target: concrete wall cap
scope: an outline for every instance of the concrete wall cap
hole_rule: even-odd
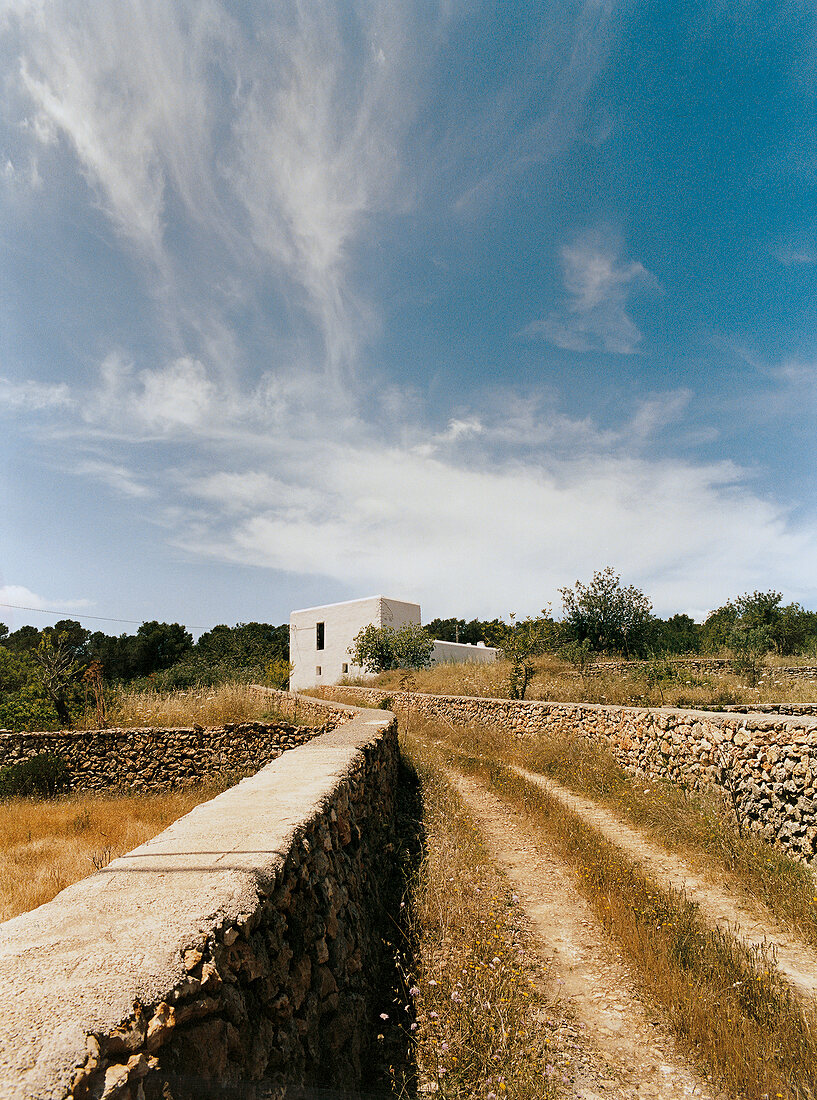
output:
[[[53,901],[0,925],[0,1099],[5,1100],[56,1100],[65,1096],[65,1084],[85,1057],[87,1034],[110,1031],[129,1015],[135,998],[145,1005],[156,1004],[185,976],[181,952],[193,942],[217,936],[223,927],[237,924],[257,906],[258,895],[270,891],[299,829],[319,813],[340,778],[352,770],[360,756],[390,726],[391,716],[355,709],[356,719],[280,756],[257,773],[179,819],[161,834],[84,880],[62,891]]]

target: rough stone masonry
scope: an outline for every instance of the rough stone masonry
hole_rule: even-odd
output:
[[[135,791],[170,789],[187,786],[220,773],[251,773],[283,753],[340,724],[346,716],[321,714],[318,719],[322,724],[316,728],[277,722],[252,721],[205,728],[112,728],[95,730],[14,733],[0,730],[0,767],[19,763],[41,753],[58,754],[68,766],[72,789],[78,791],[126,790]]]
[[[264,1081],[264,1097],[283,1096],[288,1089],[330,1086],[351,1092],[359,1088],[370,1054],[386,901],[396,869],[395,834],[398,769],[396,722],[391,714],[332,706],[347,722],[282,755],[253,776],[197,808],[156,837],[34,911],[0,925],[0,1095],[1,1100],[181,1100],[229,1094],[228,1086]]]
[[[388,692],[397,710],[457,722],[495,725],[517,736],[555,733],[587,737],[608,745],[620,763],[649,775],[665,777],[690,788],[707,784],[733,793],[741,823],[810,864],[817,858],[817,718],[806,714],[711,712],[665,708],[646,708],[410,693]],[[379,688],[326,687],[322,694],[377,706],[386,693]]]

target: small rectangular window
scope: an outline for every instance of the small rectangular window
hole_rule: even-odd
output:
[[[316,676],[320,677],[321,675],[321,666],[316,666]]]
[[[316,649],[320,651],[324,649],[325,637],[325,622],[318,622],[316,625]]]
[[[348,674],[348,663],[343,663],[342,666],[342,673],[344,674]]]

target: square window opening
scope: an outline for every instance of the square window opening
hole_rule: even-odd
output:
[[[349,668],[348,663],[342,663],[342,673],[344,674],[348,674]]]
[[[316,676],[320,677],[322,673],[322,671],[321,666],[316,666]]]

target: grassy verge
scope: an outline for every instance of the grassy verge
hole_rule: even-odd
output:
[[[817,947],[817,891],[812,870],[754,834],[739,834],[723,800],[714,792],[689,792],[668,781],[626,773],[607,748],[583,738],[559,735],[516,740],[493,728],[474,725],[459,727],[429,722],[424,728],[433,735],[444,737],[451,744],[489,759],[515,764],[548,776],[581,795],[597,800],[618,816],[648,833],[656,842],[683,855],[692,865],[703,868],[719,867],[750,896],[763,902],[783,925]]]
[[[253,691],[247,683],[228,683],[213,687],[192,688],[185,690],[163,691],[115,687],[106,693],[108,726],[130,728],[150,726],[157,727],[184,727],[195,723],[205,726],[215,726],[230,722],[261,720],[274,720],[282,716],[270,704],[270,700]],[[90,714],[79,726],[91,729],[95,724],[95,716]]]
[[[583,702],[644,707],[666,706],[710,709],[736,704],[813,702],[817,694],[816,684],[787,677],[771,664],[764,668],[756,687],[749,684],[746,678],[729,671],[703,673],[663,660],[635,661],[623,672],[601,670],[583,675],[572,665],[552,653],[533,660],[534,674],[527,691],[527,698],[563,702]],[[510,665],[505,660],[482,665],[444,664],[412,673],[414,690],[437,694],[507,697],[510,678]],[[400,689],[405,673],[393,671],[361,683],[391,692]]]
[[[506,881],[490,862],[479,836],[460,800],[417,741],[408,739],[408,754],[419,771],[422,787],[425,852],[410,897],[407,927],[412,949],[399,959],[403,990],[383,1022],[384,1042],[389,1026],[407,1029],[413,1047],[420,1091],[433,1091],[442,1100],[465,1100],[477,1096],[492,1100],[503,1097],[531,1100],[554,1097],[571,1072],[571,1051],[557,1039],[552,1007],[543,994],[543,970],[528,952],[522,915]],[[410,1092],[408,1083],[395,1078],[395,1093]]]
[[[93,873],[111,860],[153,837],[196,805],[211,798],[236,779],[232,777],[222,783],[204,785],[185,790],[145,795],[95,796],[77,794],[54,800],[12,799],[0,803],[0,922],[47,902],[67,886]]]
[[[596,830],[544,790],[525,781],[503,764],[450,750],[456,766],[485,780],[501,795],[518,805],[577,872],[577,881],[609,934],[614,937],[633,967],[635,977],[647,997],[661,1007],[682,1042],[730,1092],[755,1100],[780,1097],[786,1100],[812,1100],[817,1093],[817,1043],[810,1032],[817,1022],[800,1006],[765,952],[746,949],[728,933],[706,926],[694,905],[678,892],[659,888],[630,860]]]
[[[717,793],[687,792],[668,781],[628,775],[608,751],[581,738],[559,738],[546,741],[537,739],[519,745],[518,759],[525,767],[548,775],[581,794],[589,795],[609,807],[612,811],[642,829],[667,848],[677,850],[700,867],[720,866],[751,896],[764,902],[781,923],[817,947],[817,891],[812,870],[754,834],[740,835]]]

